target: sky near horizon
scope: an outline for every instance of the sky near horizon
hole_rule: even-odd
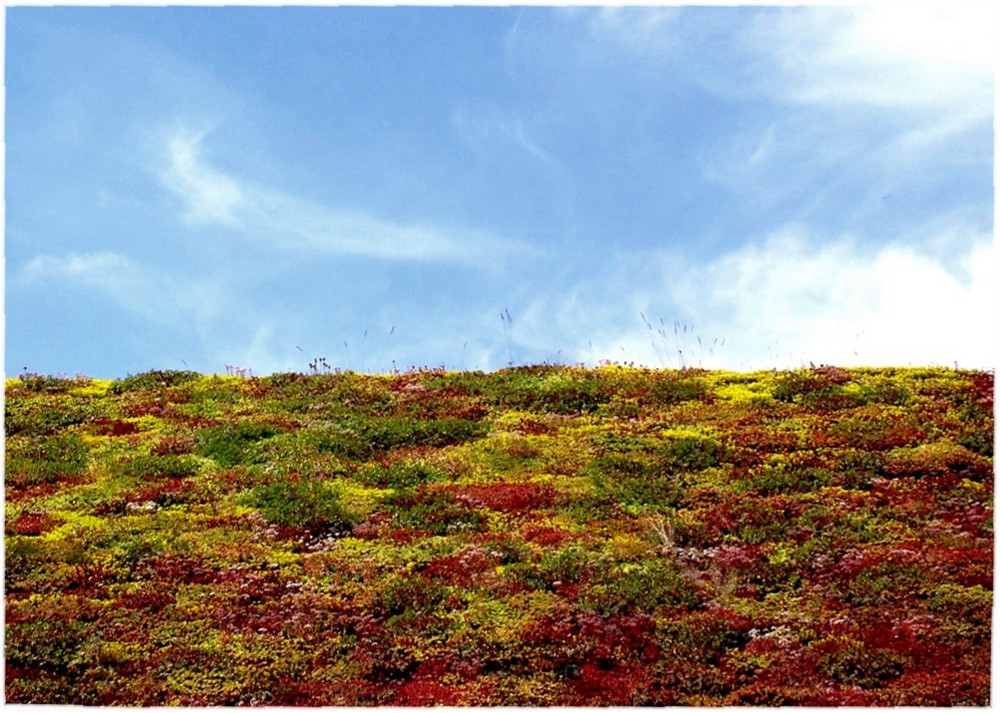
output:
[[[119,377],[152,369],[306,371],[316,357],[335,368],[378,373],[420,366],[491,370],[512,364],[630,362],[655,367],[792,368],[809,364],[995,366],[997,253],[993,240],[994,80],[997,16],[992,4],[960,3],[842,7],[6,7],[5,371]]]

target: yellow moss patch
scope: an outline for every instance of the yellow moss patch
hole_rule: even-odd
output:
[[[607,552],[614,558],[622,560],[629,560],[638,559],[653,554],[656,548],[651,539],[629,534],[619,534],[611,537],[608,541],[606,547]]]
[[[742,405],[763,406],[774,402],[773,396],[769,388],[759,382],[750,384],[736,383],[726,385],[716,389],[715,396],[719,399]]]
[[[360,517],[366,517],[374,511],[385,499],[393,494],[393,490],[367,487],[345,480],[337,481],[336,488],[342,505],[352,513]]]
[[[69,389],[68,393],[76,396],[95,397],[100,397],[106,394],[112,383],[110,380],[98,379],[93,379],[85,385],[80,386]]]
[[[63,524],[39,537],[44,541],[56,541],[73,537],[82,531],[91,530],[102,530],[106,528],[108,523],[104,518],[73,510],[60,510],[53,511],[53,515],[64,520]]]

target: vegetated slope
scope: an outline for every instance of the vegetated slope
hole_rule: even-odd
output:
[[[389,376],[285,374],[251,380],[156,371],[112,382],[29,377],[6,385],[6,700],[10,703],[185,705],[269,704],[274,705],[987,705],[989,701],[993,525],[993,374],[942,369],[819,369],[750,373],[524,366],[489,374],[421,371]]]

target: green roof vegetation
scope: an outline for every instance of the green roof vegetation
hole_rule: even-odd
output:
[[[485,373],[420,370],[388,375],[284,373],[258,379],[155,371],[114,381],[28,375],[7,381],[5,406],[6,702],[97,705],[532,706],[733,705],[989,705],[993,565],[993,373],[944,369],[807,369],[739,374],[719,371],[530,366]]]

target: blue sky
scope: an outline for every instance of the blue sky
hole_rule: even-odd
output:
[[[154,368],[223,372],[227,363],[262,373],[309,370],[310,359],[323,356],[330,366],[374,373],[417,366],[494,370],[510,363],[630,361],[656,367],[701,366],[743,370],[816,364],[993,366],[995,358],[997,256],[993,243],[994,70],[998,23],[990,5],[876,5],[861,7],[444,8],[333,7],[15,7],[6,9],[5,370],[117,377]]]

